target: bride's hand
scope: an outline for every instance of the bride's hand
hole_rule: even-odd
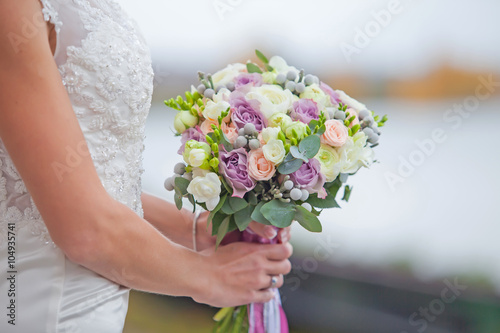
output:
[[[196,229],[197,229],[196,235],[197,248],[199,252],[207,248],[211,247],[215,245],[216,237],[212,236],[211,229],[211,225],[207,225],[207,219],[210,212],[206,212],[201,213],[197,221]],[[249,228],[254,232],[263,238],[272,239],[277,236],[280,243],[286,243],[291,239],[290,231],[291,227],[283,228],[278,230],[273,227],[268,225],[264,225],[255,221],[253,221],[249,224]]]
[[[207,284],[204,293],[194,297],[195,301],[219,307],[233,306],[257,302],[266,302],[274,298],[274,291],[270,289],[272,276],[276,276],[278,280],[275,286],[279,288],[283,283],[283,275],[290,273],[291,265],[288,259],[292,253],[292,247],[289,243],[269,245],[237,242],[224,246],[220,246],[216,251],[213,247],[200,253],[207,259],[204,261],[207,275],[203,277]]]

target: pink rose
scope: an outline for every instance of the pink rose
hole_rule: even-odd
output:
[[[326,120],[325,125],[326,129],[323,135],[321,135],[321,142],[329,145],[335,147],[339,147],[343,146],[346,142],[348,137],[348,130],[342,121],[336,120]]]
[[[359,124],[359,121],[357,113],[353,108],[349,108],[348,107],[347,112],[349,112],[349,118],[353,116],[355,116],[355,117],[349,126],[351,128],[356,125]]]
[[[238,137],[238,131],[237,129],[232,122],[228,125],[226,122],[222,122],[221,128],[223,132],[224,133],[231,144],[234,144],[235,141]]]
[[[262,181],[271,179],[275,173],[275,167],[272,163],[265,159],[264,154],[262,148],[256,150],[252,150],[249,154],[249,159],[248,163],[249,163],[248,171],[250,176],[254,179],[258,181]]]

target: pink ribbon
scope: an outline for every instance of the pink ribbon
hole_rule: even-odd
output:
[[[287,319],[284,311],[282,307],[278,289],[273,289],[275,293],[275,298],[266,303],[253,303],[248,306],[249,333],[288,333],[289,331]],[[274,244],[278,243],[277,237],[271,240],[259,236],[247,228],[241,235],[241,240],[245,242],[249,242],[265,244]]]

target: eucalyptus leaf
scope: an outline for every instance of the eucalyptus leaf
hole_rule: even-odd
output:
[[[298,147],[301,153],[303,153],[305,157],[309,158],[309,159],[314,157],[318,153],[321,144],[319,136],[315,135],[311,135],[301,140]]]
[[[316,134],[320,136],[324,134],[326,130],[326,126],[324,125],[322,125],[319,129],[317,133]]]
[[[224,147],[227,152],[229,152],[233,150],[233,146],[229,141],[227,137],[223,132],[222,134],[221,141],[220,141],[221,143]]]
[[[295,212],[294,220],[295,220],[300,224],[307,230],[313,232],[320,232],[322,231],[322,227],[320,222],[318,218],[312,213],[308,211],[308,210],[301,206],[297,206]]]
[[[217,249],[218,247],[227,233],[229,228],[229,225],[231,217],[229,216],[227,216],[222,222],[219,227],[217,232],[216,247]]]
[[[268,225],[272,225],[270,221],[267,220],[261,212],[261,209],[264,204],[267,202],[261,201],[254,209],[251,215],[252,220],[253,220],[262,224]]]
[[[258,202],[256,194],[252,191],[248,192],[247,191],[246,198],[247,200],[250,205],[254,206],[258,204]]]
[[[187,197],[190,203],[192,204],[193,208],[193,213],[195,213],[196,209],[196,203],[193,195],[191,194],[190,193]]]
[[[248,206],[248,202],[245,199],[236,197],[230,197],[228,200],[229,203],[231,207],[234,212],[237,212],[247,207]]]
[[[246,65],[248,73],[258,73],[262,74],[262,70],[256,65],[252,63],[247,63],[247,65]]]
[[[190,181],[182,177],[176,177],[174,181],[176,191],[176,193],[178,189],[182,196],[184,196],[188,194],[187,189],[190,183]]]
[[[295,213],[295,209],[296,205],[293,203],[288,203],[275,199],[263,205],[261,209],[261,212],[266,219],[273,225],[279,228],[284,228],[290,226],[293,220]]]
[[[291,146],[290,149],[290,153],[293,157],[301,159],[304,157],[304,154],[300,152],[297,146]]]
[[[177,208],[179,210],[181,210],[183,205],[182,198],[180,195],[175,194],[174,196],[174,200]]]
[[[212,234],[213,236],[217,235],[220,227],[225,218],[229,216],[225,214],[220,211],[219,212],[215,214],[212,220]]]
[[[247,207],[237,212],[233,215],[235,223],[240,231],[242,231],[246,229],[252,220],[251,216],[253,211],[255,207],[250,205],[247,206]]]
[[[282,174],[290,174],[298,170],[299,170],[303,163],[303,160],[294,158],[292,160],[281,163],[279,167],[278,168],[278,172]]]
[[[268,64],[269,62],[269,61],[265,55],[261,52],[259,50],[255,50],[255,52],[257,56],[264,64]]]
[[[338,208],[340,207],[336,201],[335,196],[328,194],[326,198],[325,199],[321,199],[317,197],[317,194],[311,194],[307,200],[305,201],[308,203],[317,208],[323,209],[330,208]]]

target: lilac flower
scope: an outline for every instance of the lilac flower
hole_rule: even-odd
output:
[[[290,179],[302,189],[306,189],[310,193],[318,193],[318,197],[321,197],[325,192],[323,187],[326,179],[324,175],[320,172],[321,168],[320,162],[316,158],[311,158],[308,163],[303,163],[300,169],[290,175]]]
[[[220,161],[219,166],[219,171],[233,189],[233,196],[236,197],[242,198],[245,193],[253,189],[257,183],[249,177],[248,168],[248,156],[246,150],[243,148],[239,148],[228,152],[221,151],[219,157]]]
[[[241,74],[235,78],[235,88],[237,89],[245,85],[249,84],[253,84],[254,87],[260,87],[263,83],[262,75],[257,73],[250,73],[252,74],[246,73],[242,73],[244,74]]]
[[[261,132],[260,131],[267,126],[267,121],[260,111],[257,110],[260,104],[259,102],[254,100],[250,101],[246,100],[244,93],[234,91],[236,92],[231,93],[230,100],[229,102],[232,108],[231,119],[235,126],[239,129],[243,128],[245,124],[250,123],[254,124],[257,131]]]
[[[293,120],[298,120],[304,123],[309,124],[310,121],[314,119],[317,120],[319,119],[319,110],[316,103],[311,99],[301,99],[293,103],[293,108],[290,115]]]

